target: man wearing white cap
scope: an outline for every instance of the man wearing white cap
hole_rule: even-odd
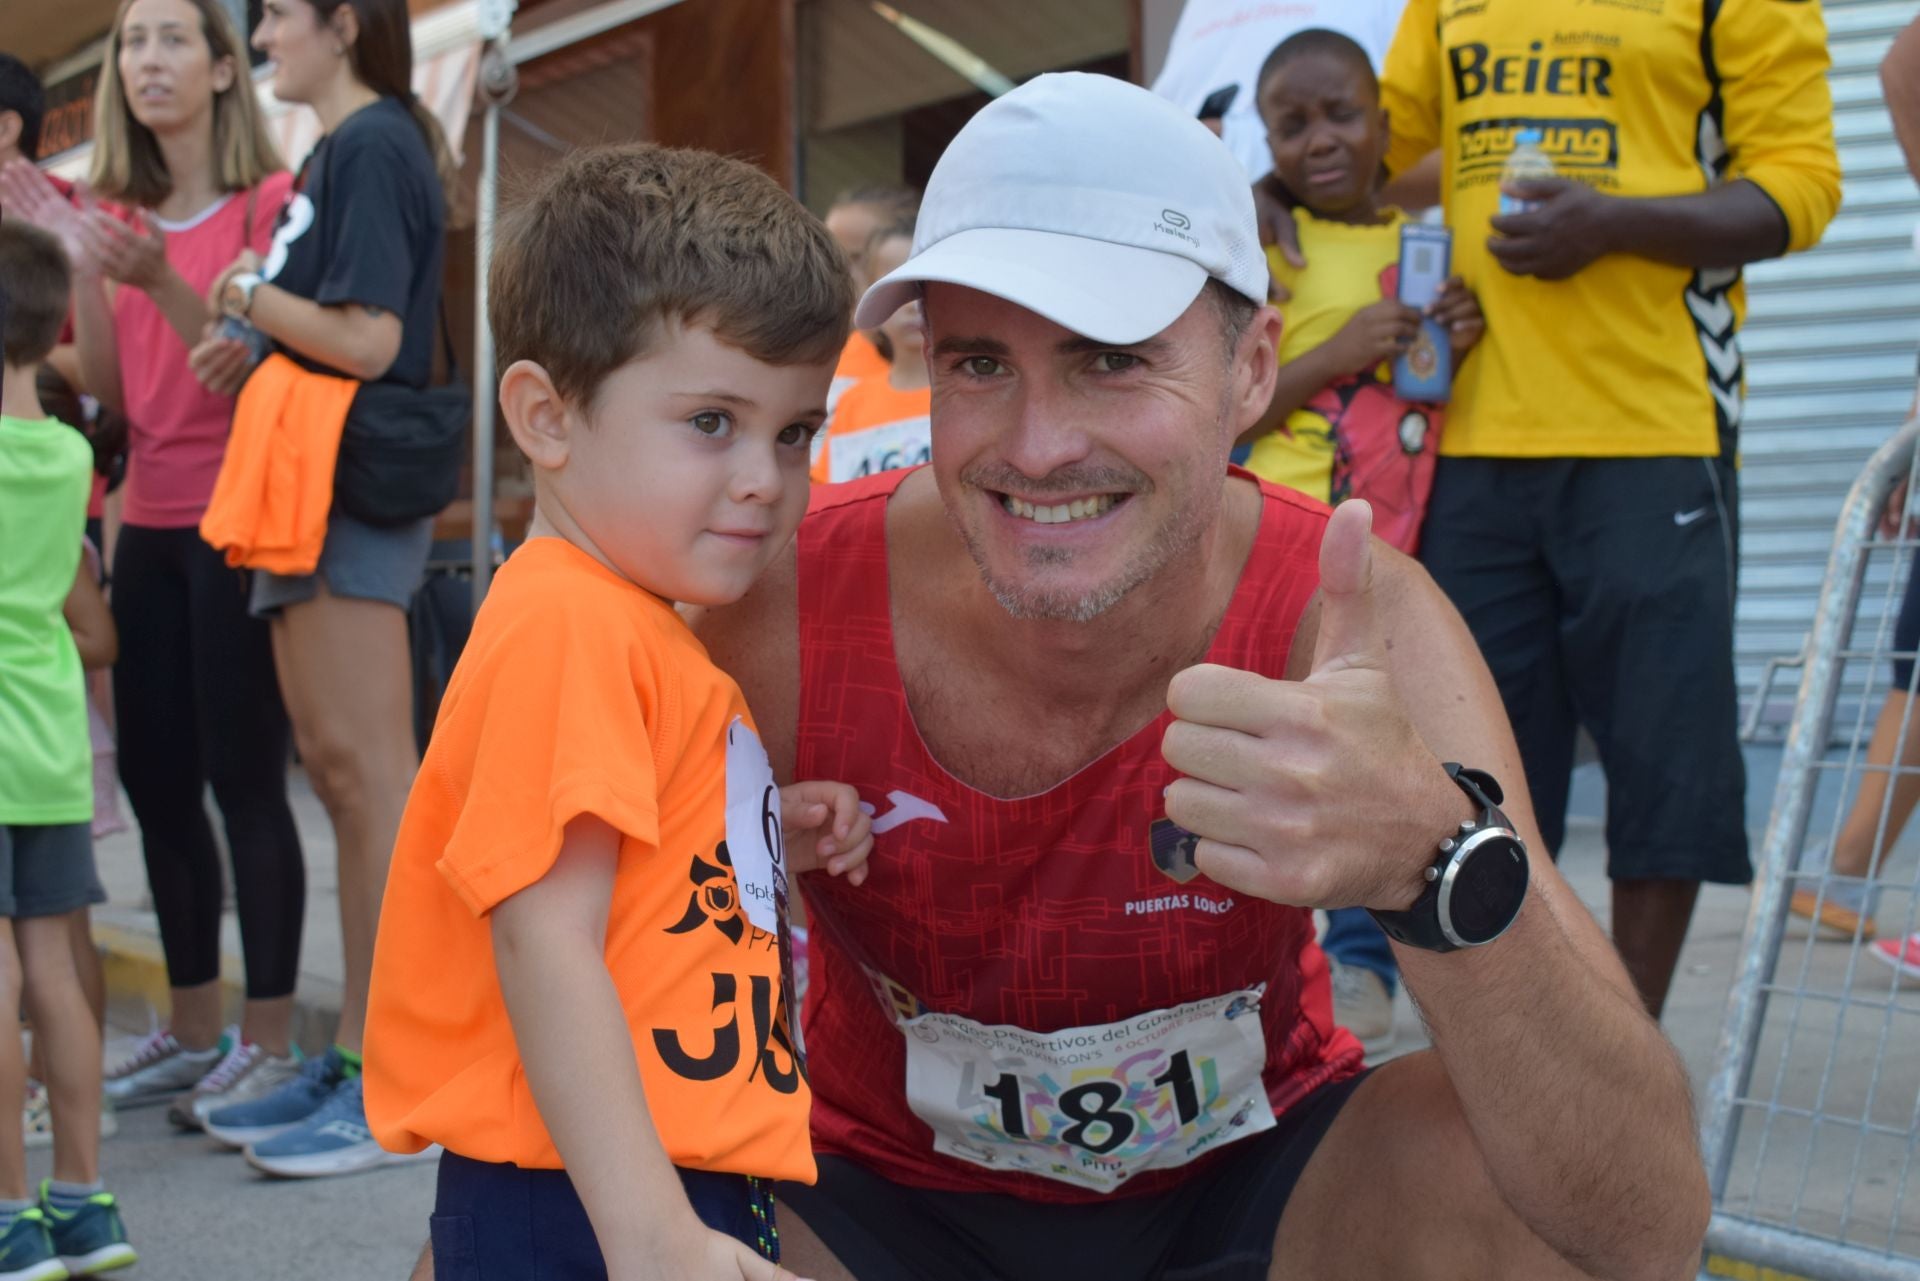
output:
[[[1121,81],[1072,74],[1041,77],[983,109],[955,140],[931,178],[911,260],[866,295],[859,324],[923,297],[934,383],[932,465],[821,491],[786,565],[744,601],[701,622],[712,654],[741,680],[779,773],[849,779],[875,812],[876,847],[864,887],[806,882],[813,970],[805,1017],[820,1183],[781,1190],[787,1269],[816,1281],[1003,1278],[1680,1277],[1696,1269],[1707,1203],[1682,1070],[1592,920],[1544,857],[1499,698],[1459,619],[1417,566],[1370,539],[1365,504],[1326,509],[1227,469],[1229,446],[1269,403],[1277,328],[1246,180],[1221,142],[1173,106]],[[1390,934],[1437,1047],[1364,1074],[1358,1042],[1332,1023],[1325,961],[1312,942],[1312,907],[1372,908]]]

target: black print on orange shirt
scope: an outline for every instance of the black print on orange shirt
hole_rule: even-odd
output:
[[[753,1063],[748,1079],[760,1078],[778,1094],[794,1094],[805,1075],[804,1061],[795,1052],[788,1026],[788,1008],[784,996],[767,975],[749,975],[749,1011],[754,1040]],[[738,1008],[739,976],[723,972],[712,972],[713,1011],[732,1007],[727,1021],[708,1031],[713,1048],[702,1057],[688,1053],[677,1030],[654,1028],[652,1041],[664,1064],[679,1077],[700,1083],[724,1078],[739,1064],[742,1051],[741,1012]]]
[[[715,848],[713,862],[697,856],[692,861],[689,874],[693,887],[686,911],[678,922],[664,931],[671,934],[684,934],[710,923],[732,942],[738,944],[746,932],[746,921],[742,918],[732,868],[732,860],[726,843],[723,839]]]

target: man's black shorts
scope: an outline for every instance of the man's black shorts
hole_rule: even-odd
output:
[[[1738,739],[1733,647],[1737,539],[1736,472],[1726,458],[1526,459],[1442,458],[1437,465],[1420,558],[1468,622],[1502,693],[1523,759],[1530,791],[1549,852],[1561,847],[1576,732],[1583,725],[1596,741],[1607,782],[1609,875],[1615,879],[1670,879],[1741,884],[1752,879],[1745,828],[1745,768]]]
[[[1269,1271],[1275,1235],[1288,1198],[1320,1141],[1352,1093],[1366,1074],[1321,1087],[1277,1119],[1274,1129],[1237,1141],[1223,1158],[1171,1190],[1077,1205],[1039,1204],[999,1194],[932,1191],[894,1184],[847,1158],[821,1156],[815,1186],[776,1185],[781,1209],[798,1215],[860,1281],[1264,1281]]]

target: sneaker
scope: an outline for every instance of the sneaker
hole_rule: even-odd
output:
[[[355,1173],[390,1165],[436,1159],[440,1152],[436,1146],[411,1155],[386,1152],[371,1135],[365,1116],[362,1077],[357,1074],[341,1082],[326,1103],[301,1124],[270,1139],[251,1145],[245,1153],[249,1162],[262,1172],[282,1177],[312,1178]]]
[[[40,1211],[49,1225],[54,1249],[72,1277],[87,1277],[131,1266],[139,1260],[129,1241],[114,1196],[104,1191],[96,1193],[76,1210],[63,1213],[52,1206],[49,1199],[49,1181],[43,1180],[40,1186]]]
[[[29,1150],[51,1147],[53,1139],[52,1117],[49,1098],[44,1085],[29,1078],[25,1104],[23,1110],[23,1128],[25,1145]],[[103,1141],[118,1133],[117,1117],[112,1102],[103,1094],[101,1101],[100,1136]]]
[[[31,1207],[21,1211],[0,1239],[0,1281],[63,1281],[71,1275],[68,1267],[57,1255],[46,1218],[39,1208]]]
[[[1907,978],[1920,979],[1920,934],[1910,934],[1900,941],[1882,940],[1874,943],[1867,953],[1896,969]]]
[[[190,1051],[180,1044],[169,1031],[160,1029],[141,1041],[130,1057],[107,1071],[104,1088],[107,1095],[118,1107],[134,1107],[162,1102],[193,1087],[219,1062],[224,1052],[224,1043],[204,1051]]]
[[[1365,1053],[1370,1057],[1390,1049],[1395,1039],[1393,999],[1379,975],[1361,966],[1346,965],[1330,957],[1329,962],[1335,1022],[1345,1027],[1361,1041]]]
[[[300,1059],[297,1051],[285,1057],[270,1056],[257,1044],[236,1040],[234,1047],[199,1083],[190,1094],[177,1098],[170,1107],[168,1117],[176,1126],[191,1130],[204,1128],[207,1116],[217,1108],[261,1098],[276,1091],[299,1075]]]
[[[1816,848],[1803,854],[1800,866],[1801,873],[1818,873],[1824,881],[1810,883],[1803,879],[1795,886],[1790,899],[1790,912],[1795,916],[1813,923],[1817,937],[1846,940],[1858,936],[1864,940],[1872,940],[1877,933],[1873,917],[1877,904],[1877,890],[1869,886],[1866,879],[1827,872],[1826,856]]]
[[[271,1138],[305,1121],[326,1102],[346,1076],[346,1066],[337,1051],[330,1049],[325,1055],[308,1059],[279,1088],[250,1100],[214,1105],[203,1117],[203,1129],[222,1143],[237,1150]]]

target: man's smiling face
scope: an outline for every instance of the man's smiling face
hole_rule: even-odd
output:
[[[1161,333],[1135,344],[1098,344],[1008,300],[958,285],[931,283],[925,289],[933,409],[932,467],[947,509],[994,596],[1016,617],[1083,622],[1101,614],[1195,546],[1220,513],[1228,455],[1237,426],[1231,421],[1236,365],[1224,345],[1222,312],[1206,290]]]

